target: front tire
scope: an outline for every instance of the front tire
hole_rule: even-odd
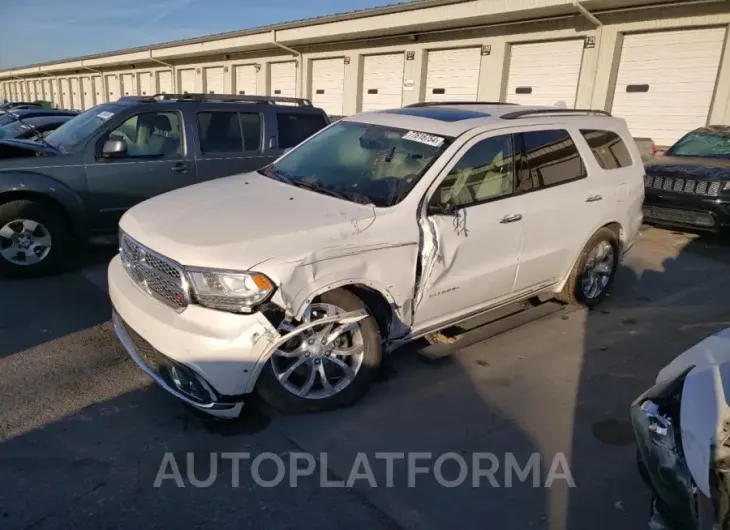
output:
[[[381,338],[376,321],[371,315],[342,329],[336,323],[328,329],[324,326],[315,328],[309,333],[295,337],[271,356],[263,370],[257,383],[257,393],[271,406],[283,413],[315,412],[340,408],[352,405],[366,394],[373,382],[381,362],[382,354]],[[304,318],[313,320],[334,314],[366,309],[366,305],[355,294],[343,289],[337,289],[322,295],[308,309]],[[332,343],[324,344],[322,339],[342,331]],[[291,331],[283,328],[282,333]]]
[[[42,276],[58,273],[69,264],[72,244],[71,234],[65,219],[51,206],[31,200],[15,200],[0,205],[0,275],[19,278]]]
[[[574,266],[562,291],[556,295],[557,299],[574,306],[595,307],[604,300],[613,283],[619,262],[619,243],[616,234],[611,230],[604,227],[595,233],[585,246]]]

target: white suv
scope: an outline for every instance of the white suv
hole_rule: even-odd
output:
[[[149,200],[127,211],[120,223],[120,253],[109,266],[109,286],[117,335],[137,364],[164,388],[193,407],[220,417],[237,417],[247,394],[256,391],[275,407],[288,411],[320,410],[349,405],[365,394],[380,364],[382,353],[491,309],[536,296],[550,294],[569,303],[594,306],[606,296],[622,254],[629,248],[642,223],[643,171],[641,156],[623,121],[603,112],[488,104],[423,103],[400,109],[360,114],[332,124],[262,170],[194,185]]]

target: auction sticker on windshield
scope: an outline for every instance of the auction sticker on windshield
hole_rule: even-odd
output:
[[[97,117],[101,118],[103,120],[107,120],[113,116],[114,115],[112,112],[104,111],[97,114]]]
[[[444,142],[444,138],[437,136],[415,131],[410,131],[401,138],[408,140],[414,141],[435,147],[440,147]]]

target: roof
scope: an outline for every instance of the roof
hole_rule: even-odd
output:
[[[404,108],[362,113],[344,119],[344,121],[353,121],[394,127],[450,137],[456,137],[474,128],[496,124],[500,127],[515,125],[516,121],[501,120],[502,116],[516,111],[543,110],[563,111],[567,114],[558,113],[550,115],[523,118],[518,121],[520,125],[531,125],[545,123],[549,117],[554,121],[563,121],[567,118],[574,119],[578,118],[607,121],[605,120],[618,121],[615,117],[580,114],[570,115],[571,109],[563,109],[558,107],[536,106],[517,106],[509,104],[473,104],[465,103],[456,105],[452,104],[441,106],[437,104],[426,106]]]
[[[298,28],[315,24],[320,24],[344,21],[367,17],[420,9],[447,4],[463,3],[470,0],[404,0],[404,1],[373,8],[362,9],[274,24],[245,29],[159,43],[99,53],[13,67],[4,69],[0,69],[0,73],[22,69],[109,57],[118,55],[192,44],[245,36],[267,32]]]

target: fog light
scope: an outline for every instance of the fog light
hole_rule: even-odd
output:
[[[200,391],[199,386],[193,378],[188,374],[186,370],[173,364],[169,364],[168,371],[173,384],[177,387],[177,389],[198,401],[204,401],[202,394]]]

